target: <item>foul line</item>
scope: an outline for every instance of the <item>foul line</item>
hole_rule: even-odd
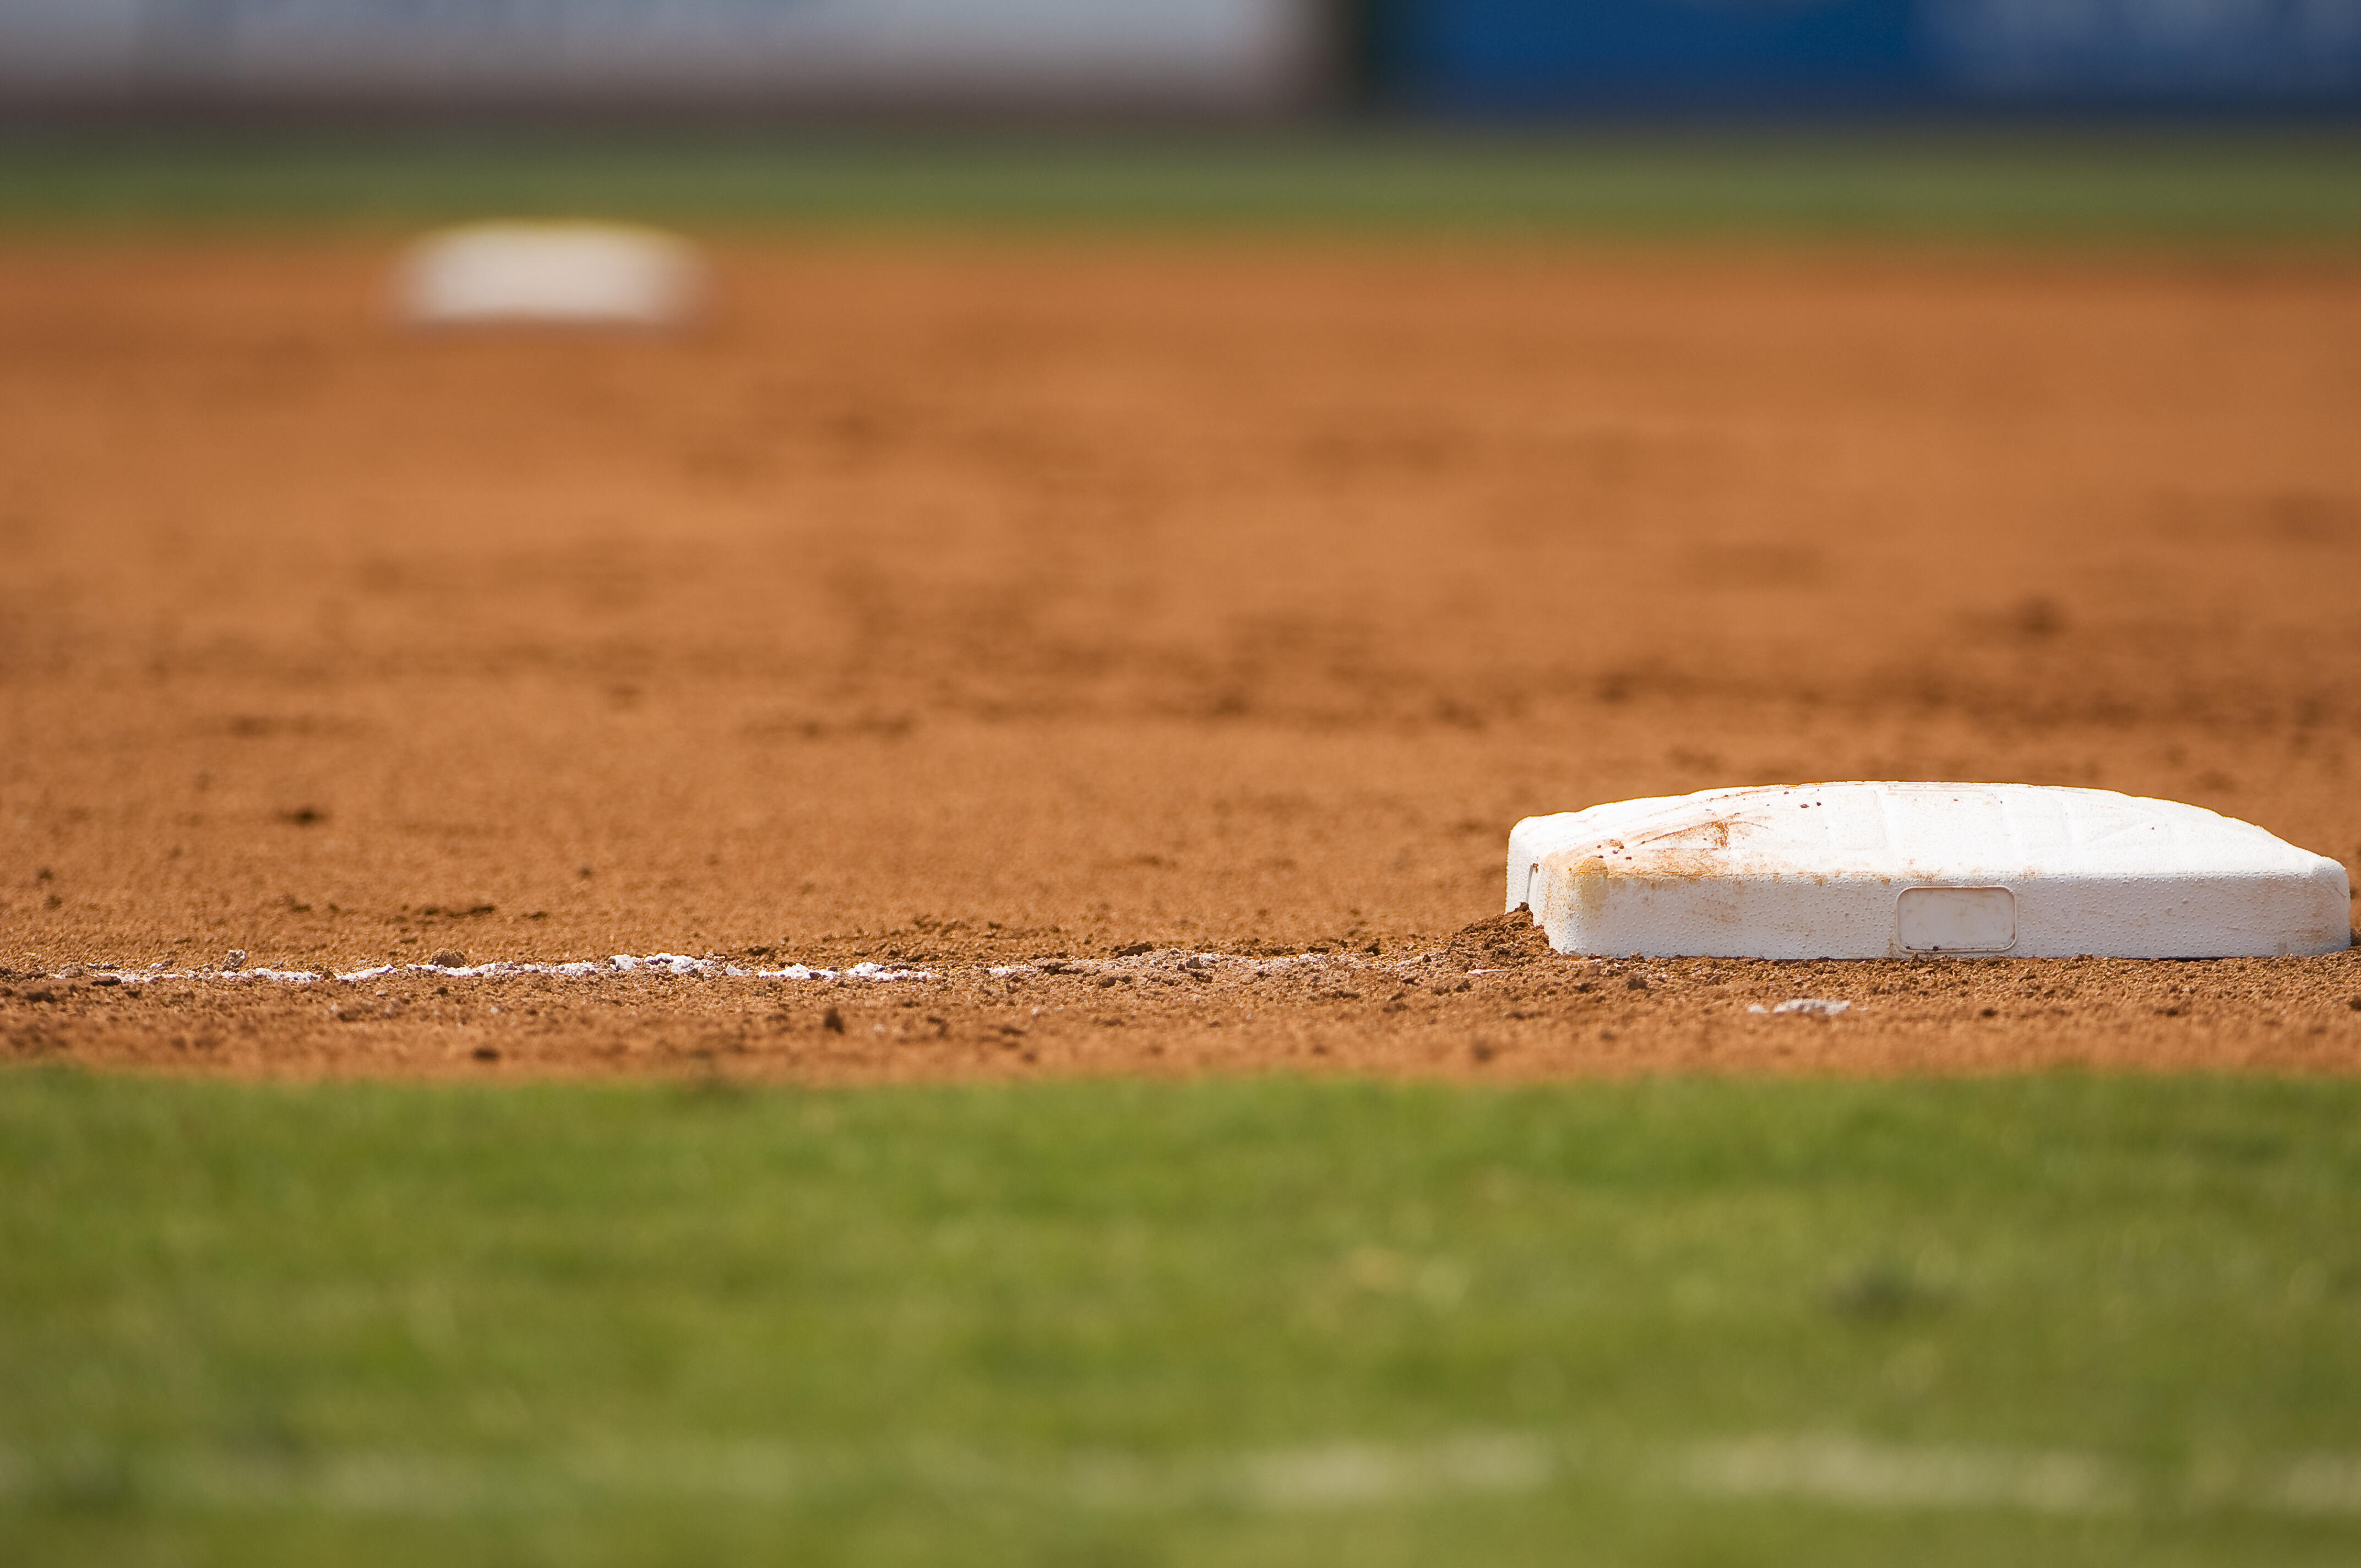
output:
[[[828,982],[860,981],[879,983],[944,979],[945,970],[861,962],[841,968],[792,963],[778,967],[749,967],[724,958],[661,953],[559,962],[498,960],[478,964],[390,963],[346,970],[285,969],[247,963],[243,951],[233,951],[218,965],[172,970],[160,961],[143,970],[107,963],[69,965],[38,978],[64,981],[85,979],[100,984],[143,984],[165,981],[262,981],[286,984],[355,983],[411,975],[467,980],[530,977],[588,980],[642,975]],[[1376,966],[1406,970],[1436,961],[1436,954],[1387,963],[1356,956],[1313,953],[1262,958],[1170,949],[1115,959],[1039,959],[1033,962],[978,967],[971,971],[996,979],[1060,974],[1180,972],[1206,977],[1221,970],[1250,969],[1259,976],[1301,966],[1361,969]]]
[[[258,981],[291,984],[357,983],[406,974],[467,980],[537,976],[580,980],[644,974],[770,980],[895,981],[940,978],[933,970],[894,968],[868,961],[840,969],[795,964],[774,969],[749,968],[720,959],[659,953],[645,956],[616,955],[608,959],[555,963],[500,960],[479,964],[391,963],[347,970],[280,969],[244,963],[242,953],[220,966],[171,970],[159,964],[147,969],[126,969],[110,965],[72,966],[40,977],[52,980],[91,979],[101,983],[141,984],[170,981]]]

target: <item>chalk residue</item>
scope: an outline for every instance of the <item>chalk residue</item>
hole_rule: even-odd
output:
[[[1769,1007],[1755,1003],[1748,1008],[1749,1014],[1833,1017],[1849,1011],[1852,1004],[1849,1001],[1819,998],[1793,998]]]
[[[56,981],[94,977],[99,984],[141,984],[162,981],[259,981],[302,985],[330,982],[356,983],[407,975],[467,980],[533,977],[588,981],[639,974],[822,982],[929,981],[948,978],[943,970],[860,962],[842,968],[795,963],[775,967],[752,967],[720,956],[697,957],[664,952],[559,962],[520,960],[390,963],[351,970],[277,968],[247,964],[246,952],[233,949],[218,964],[174,970],[161,961],[143,969],[104,963],[69,965],[43,976]],[[1108,959],[1043,959],[961,971],[1003,981],[1045,976],[1148,975],[1159,972],[1170,980],[1209,981],[1220,974],[1268,978],[1296,970],[1384,969],[1405,978],[1433,956],[1394,962],[1323,952],[1277,956],[1245,956],[1174,948]]]
[[[429,962],[379,965],[344,971],[245,967],[242,952],[224,967],[172,970],[159,964],[144,970],[93,966],[93,971],[131,984],[171,981],[258,981],[294,984],[368,981],[399,975],[425,975],[460,979],[543,976],[581,980],[643,973],[714,978],[832,981],[897,981],[937,978],[935,971],[861,962],[841,970],[794,963],[778,968],[748,968],[718,957],[700,958],[667,953],[553,963],[501,960],[478,964],[446,965]],[[47,978],[73,979],[84,973],[82,966],[71,966]]]

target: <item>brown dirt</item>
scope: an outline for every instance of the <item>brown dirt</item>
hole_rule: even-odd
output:
[[[2041,1065],[2361,1069],[2361,959],[2206,963],[1590,964],[1550,957],[1491,913],[1506,828],[1523,814],[1725,784],[1867,776],[2071,782],[2195,801],[2361,863],[2361,263],[2330,260],[1584,251],[1554,247],[784,241],[723,247],[721,317],[681,337],[403,334],[377,317],[378,246],[114,241],[0,247],[0,1048],[16,1057],[266,1072],[499,1073],[702,1069],[828,1078],[1289,1066],[1531,1075],[1667,1069],[1980,1070]],[[233,948],[283,968],[671,951],[932,963],[944,979],[889,986],[659,977],[110,983],[83,965],[209,964]],[[1321,964],[1182,966],[1185,951],[1270,956],[1321,948]],[[1852,1001],[1829,1022],[1746,1012],[1795,994]],[[983,968],[1052,958],[1081,968],[994,977]]]

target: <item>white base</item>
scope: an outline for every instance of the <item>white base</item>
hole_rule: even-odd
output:
[[[396,309],[404,319],[421,324],[522,323],[653,327],[677,324],[694,314],[703,295],[703,268],[692,246],[656,230],[598,223],[519,223],[469,225],[426,236],[412,247],[397,277]]]
[[[2093,790],[2010,784],[1846,783],[1730,789],[1616,803],[1518,823],[1509,841],[1507,907],[1527,905],[1558,952],[1609,955],[1746,957],[1780,959],[1900,957],[1916,953],[2031,957],[2207,958],[2328,953],[2351,946],[2349,882],[2338,862],[2290,845],[2257,827],[2190,806]]]

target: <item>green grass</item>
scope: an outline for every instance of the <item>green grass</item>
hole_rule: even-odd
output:
[[[17,132],[0,137],[0,225],[7,227],[343,225],[376,229],[492,214],[593,214],[694,225],[1235,227],[1368,232],[1466,230],[1656,236],[1735,235],[2023,239],[2346,240],[2361,233],[2361,130],[1905,129],[1866,125],[1846,131],[1487,134],[1378,129],[1193,135],[924,135],[655,131],[638,133]]]
[[[2361,1085],[2238,1080],[2044,1079],[1914,1083],[1673,1081],[1508,1091],[1273,1080],[751,1093],[673,1087],[269,1088],[20,1071],[0,1076],[0,1561],[83,1563],[2331,1563],[2361,1548]]]

